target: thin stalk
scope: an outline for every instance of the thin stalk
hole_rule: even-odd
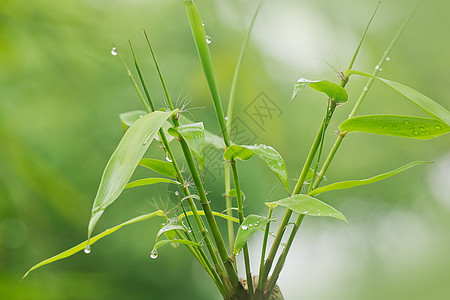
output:
[[[198,193],[203,210],[204,210],[206,219],[208,223],[220,257],[221,261],[224,265],[229,278],[234,288],[239,286],[239,279],[230,259],[229,258],[226,247],[214,217],[202,183],[199,174],[197,170],[189,147],[184,139],[180,137],[179,141],[189,169]],[[153,60],[158,72],[164,91],[169,109],[173,110],[174,107],[169,95],[167,88],[158,63],[149,39],[147,33],[144,31],[147,42],[152,55]],[[210,238],[202,222],[197,225],[199,225],[208,245]],[[172,121],[175,127],[180,125],[177,116],[173,116]],[[211,244],[209,250],[211,256],[215,257],[215,252],[210,250]],[[193,203],[192,199],[188,199],[188,201]]]
[[[417,5],[408,17],[403,23],[393,38],[377,64],[377,66],[372,73],[373,77],[374,76],[378,75],[391,52],[409,22],[419,6]],[[341,143],[346,134],[340,133],[335,142],[327,157],[323,166],[319,174],[314,188],[318,187],[325,174],[335,155]],[[349,119],[355,116],[362,102],[365,98],[367,94],[375,79],[371,77],[367,82],[353,108],[351,112],[348,117]],[[352,65],[350,62],[348,69],[352,69]]]
[[[270,221],[266,226],[265,231],[262,248],[260,263],[260,267],[259,274],[263,274],[264,272],[264,261],[266,253],[266,250],[268,239],[270,228]],[[264,282],[262,276],[259,276],[258,286],[257,291],[256,297],[260,298],[263,292],[263,286]],[[270,206],[268,214],[268,218],[269,220],[272,216],[274,206]]]
[[[192,199],[188,197],[188,204],[200,229],[202,235],[205,240],[206,245],[217,270],[220,272],[222,272],[224,266],[221,264],[213,247],[209,236],[198,213],[197,209]],[[185,196],[191,195],[189,191],[177,163],[164,132],[161,128],[159,133],[167,154],[171,160],[174,168],[176,172],[178,181],[181,183],[182,190]],[[140,79],[143,86],[146,86],[132,47],[130,42],[130,46],[132,50],[136,68],[137,68]],[[144,88],[145,93],[148,101],[150,103],[150,107],[146,106],[148,113],[155,107],[152,100],[147,88]],[[214,270],[206,257],[206,255],[200,247],[199,251],[201,256],[208,262],[207,266],[211,268],[210,272],[214,272]],[[142,101],[145,102],[142,95],[137,87],[136,83],[135,87]],[[134,79],[125,63],[124,63],[130,77],[134,83],[135,83]],[[192,227],[191,228],[195,241],[198,242],[194,231]]]
[[[232,202],[232,198],[229,194],[230,190],[230,166],[226,163],[224,167],[225,185],[225,191],[227,215],[231,217],[233,217],[233,212],[232,210],[233,206]],[[234,226],[233,221],[229,220],[227,220],[228,240],[230,252],[232,253],[234,248],[234,239],[235,241],[234,232]],[[234,263],[235,265],[235,260]]]

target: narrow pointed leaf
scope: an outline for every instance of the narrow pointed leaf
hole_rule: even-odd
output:
[[[250,145],[233,145],[227,148],[224,154],[224,158],[229,161],[233,160],[237,158],[241,160],[247,160],[251,158],[256,155],[262,159],[266,164],[277,176],[280,180],[287,191],[289,192],[289,184],[287,172],[285,163],[283,159],[279,153],[275,149],[270,146],[259,144],[261,145],[248,146]]]
[[[136,168],[158,131],[166,120],[174,111],[165,112],[157,111],[146,115],[135,121],[132,125],[125,133],[116,149],[107,164],[102,176],[101,180],[93,206],[88,228],[88,237],[90,237],[95,226],[105,209],[117,199],[127,184]]]
[[[169,239],[167,240],[163,240],[159,241],[154,245],[153,250],[156,250],[169,243],[178,243],[193,246],[197,247],[201,247],[202,246],[198,243],[192,241],[181,239]]]
[[[426,112],[450,126],[450,111],[449,111],[428,97],[413,89],[407,86],[390,80],[374,76],[370,74],[364,72],[353,70],[347,70],[345,73],[347,77],[353,74],[359,75],[367,77],[372,77],[377,79],[403,95],[421,108]]]
[[[415,161],[403,166],[399,168],[386,173],[381,174],[367,179],[347,181],[339,182],[324,186],[313,190],[310,193],[311,196],[330,191],[350,188],[358,186],[365,185],[379,181],[397,174],[415,166],[430,162],[422,161]]]
[[[184,232],[186,231],[186,229],[182,223],[176,219],[170,219],[167,224],[164,225],[158,232],[156,238],[157,241],[162,234],[166,234],[166,235],[170,232],[176,230],[180,230]]]
[[[180,182],[165,178],[146,178],[138,180],[128,183],[125,188],[130,188],[142,186],[150,185],[158,183],[167,183],[180,184]]]
[[[136,111],[132,111],[120,114],[119,117],[121,121],[122,126],[124,130],[124,131],[134,123],[135,121],[144,116],[148,113],[147,112],[142,110],[134,110]]]
[[[170,135],[177,137],[177,135],[181,135],[187,143],[196,158],[198,162],[199,167],[203,175],[204,172],[205,150],[206,145],[204,127],[202,122],[194,123],[185,125],[181,125],[175,128],[170,128],[168,131]]]
[[[239,223],[239,221],[237,218],[221,213],[213,211],[212,214],[215,216],[228,220],[232,221],[236,223]],[[181,221],[185,216],[184,212],[183,214],[178,215],[178,219]],[[185,213],[188,216],[192,216],[193,214],[192,210]],[[205,215],[204,211],[198,210],[198,214],[201,215]]]
[[[177,176],[176,172],[172,164],[168,162],[155,159],[147,158],[143,158],[139,163],[140,166],[143,166],[161,174],[169,177],[176,178]]]
[[[339,130],[342,132],[364,132],[382,135],[386,135],[420,139],[430,139],[450,132],[450,128],[447,124],[435,119],[417,117],[393,115],[369,115],[367,116],[359,116],[348,119],[339,126]]]
[[[237,255],[241,249],[247,242],[248,239],[256,232],[265,226],[270,220],[266,217],[252,214],[246,217],[240,226],[237,233],[235,243],[234,251],[234,255]]]
[[[102,238],[116,231],[125,226],[138,222],[147,220],[155,216],[163,217],[164,215],[163,210],[159,210],[152,213],[143,215],[132,219],[121,224],[108,229],[101,233],[93,237],[89,241],[89,246],[95,243]],[[37,264],[28,270],[26,274],[23,276],[22,280],[27,277],[30,272],[40,267],[62,259],[69,257],[78,252],[83,250],[88,244],[87,240],[61,253],[43,261]]]
[[[311,216],[332,217],[345,222],[348,223],[344,215],[340,212],[331,206],[313,197],[306,195],[301,194],[297,194],[274,202],[267,203],[267,205],[276,204],[287,208],[299,214]]]
[[[319,92],[324,93],[331,99],[332,99],[338,103],[345,103],[348,99],[348,95],[346,91],[343,87],[339,85],[326,80],[317,80],[317,81],[305,79],[306,78],[300,78],[294,86],[294,89],[291,101],[296,97],[301,90],[308,86],[313,89]]]

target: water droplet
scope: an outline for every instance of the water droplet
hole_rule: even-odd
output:
[[[393,129],[395,130],[399,128],[396,126],[392,126],[392,130]]]
[[[286,246],[286,243],[280,243],[281,246],[284,247]]]
[[[204,21],[202,21],[202,26],[205,26],[206,24],[206,22]]]
[[[390,61],[392,59],[390,57],[386,57],[386,61]]]
[[[418,131],[414,131],[413,133],[414,135],[418,135],[420,133]]]
[[[424,127],[420,127],[420,131],[424,132],[425,130],[425,128]]]
[[[178,196],[179,196],[179,191],[175,191],[175,195]]]
[[[368,88],[366,87],[363,88],[364,91],[368,91]]]
[[[409,131],[412,132],[415,130],[412,128],[410,128]]]
[[[85,254],[87,254],[91,253],[91,248],[88,244],[84,249],[85,250],[83,250]]]
[[[211,37],[207,35],[206,38],[206,42],[208,45],[211,44],[212,41]]]
[[[304,213],[302,214],[305,214],[310,213],[308,212],[310,211],[306,210],[302,212]]]
[[[382,70],[382,68],[379,68],[380,73]]]
[[[147,136],[143,143],[143,145],[145,145],[149,142],[152,137],[153,133],[153,131],[151,131]]]
[[[150,258],[155,259],[158,257],[158,251],[155,249],[153,249],[150,254]]]
[[[241,228],[243,229],[241,230],[246,230],[249,228],[245,225],[244,224]]]
[[[192,231],[191,228],[188,228],[187,231],[189,233],[193,232]]]
[[[116,56],[118,53],[116,46],[115,48],[114,46],[111,50],[111,55]]]
[[[435,129],[441,129],[441,126],[439,125],[434,126]]]
[[[166,155],[165,160],[170,163],[172,162],[172,159],[168,156],[170,155]]]
[[[376,65],[375,68],[375,70],[380,70],[380,66],[378,65]]]
[[[228,119],[227,115],[225,118],[226,122]]]
[[[386,130],[389,128],[386,126],[384,126],[383,129]]]
[[[248,226],[251,227],[255,226],[254,225],[250,223]]]

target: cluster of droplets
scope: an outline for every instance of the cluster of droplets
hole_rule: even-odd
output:
[[[247,227],[247,225],[242,225],[241,227],[242,231],[243,229],[244,231],[249,229],[250,227],[250,229],[254,226],[255,226],[259,225],[259,221],[256,221],[255,224],[249,223]]]
[[[211,44],[212,40],[210,36],[208,35],[206,35],[205,38],[206,42],[208,45]],[[202,26],[204,27],[206,23],[205,21],[202,21]]]

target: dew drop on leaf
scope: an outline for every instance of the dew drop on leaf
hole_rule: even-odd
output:
[[[179,196],[179,192],[177,191],[175,191],[175,195],[178,196]]]
[[[111,50],[111,55],[116,56],[118,53],[116,46],[115,48],[114,46]]]
[[[85,254],[90,254],[91,252],[91,248],[88,244],[84,249],[85,250],[83,250]]]
[[[166,161],[171,163],[172,161],[172,159],[168,156],[170,155],[166,155],[165,160],[166,158]]]
[[[211,44],[212,41],[211,37],[207,35],[206,38],[206,42],[208,45]]]
[[[150,254],[150,258],[155,259],[158,257],[158,251],[155,249],[153,249]]]
[[[441,129],[441,126],[439,125],[434,126],[435,129]]]
[[[241,230],[246,230],[249,228],[245,225],[244,224],[241,228],[243,229]]]

